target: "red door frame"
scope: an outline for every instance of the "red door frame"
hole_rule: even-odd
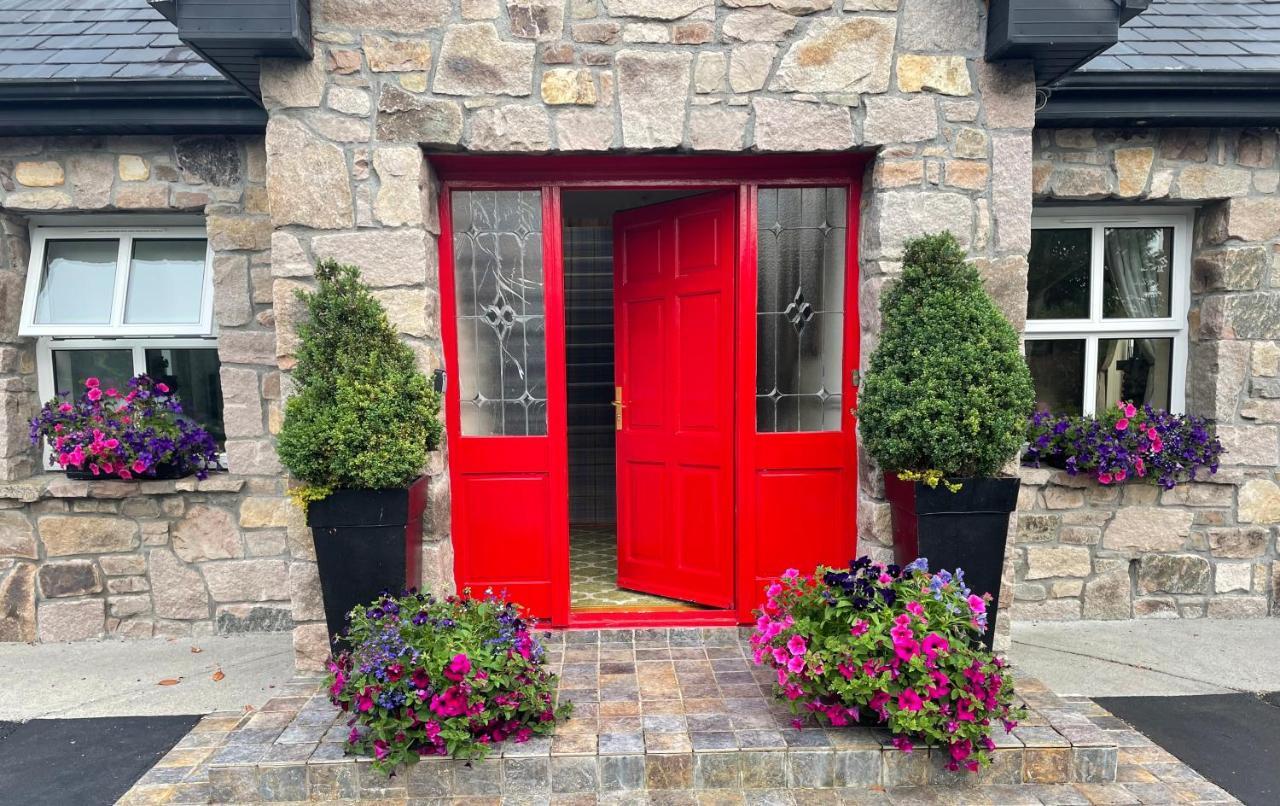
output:
[[[843,377],[849,378],[858,365],[857,239],[862,179],[869,155],[856,153],[835,154],[683,156],[652,155],[582,156],[497,156],[429,154],[428,159],[439,179],[441,325],[446,368],[455,371],[458,361],[450,198],[453,189],[540,189],[542,196],[548,432],[546,437],[463,437],[460,432],[460,403],[456,381],[448,384],[445,405],[447,438],[452,449],[466,439],[474,448],[512,451],[511,441],[521,444],[514,462],[549,462],[555,534],[549,548],[552,598],[549,609],[552,625],[578,627],[725,625],[748,622],[756,605],[753,542],[743,538],[751,520],[751,470],[756,464],[754,417],[744,414],[742,401],[754,401],[756,358],[756,191],[759,186],[848,186]],[[570,610],[568,522],[567,431],[561,191],[579,189],[689,189],[736,189],[738,201],[735,348],[736,390],[735,501],[735,609],[572,614]],[[856,390],[847,386],[848,402],[842,414],[843,443],[854,470],[844,498],[850,508],[850,549],[856,539],[856,437],[852,416]],[[465,535],[456,532],[458,499],[453,498],[451,516],[454,523],[455,579],[465,579],[469,561]],[[786,453],[805,450],[803,434],[800,440]],[[456,497],[458,467],[450,461]]]

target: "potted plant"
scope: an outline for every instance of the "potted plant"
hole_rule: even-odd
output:
[[[126,391],[103,386],[97,377],[88,377],[83,383],[85,391],[75,400],[67,393],[45,403],[30,425],[30,438],[34,445],[44,440],[51,452],[52,461],[64,469],[69,478],[81,480],[114,479],[176,479],[194,474],[205,479],[209,470],[218,468],[217,446],[211,434],[184,415],[181,402],[168,385],[145,374],[130,378]]]
[[[1176,414],[1147,405],[1139,406],[1127,401],[1120,401],[1099,417],[1055,415],[1042,411],[1034,412],[1028,420],[1027,447],[1022,459],[1025,465],[1038,467],[1042,463],[1064,470],[1070,475],[1086,474],[1104,486],[1136,481],[1151,481],[1166,489],[1194,479],[1198,470],[1204,467],[1210,475],[1217,473],[1223,448],[1213,424],[1203,418]]]
[[[519,606],[491,594],[477,600],[466,593],[441,600],[428,594],[407,592],[398,597],[387,595],[353,610],[348,640],[351,646],[328,663],[330,701],[351,715],[348,750],[372,758],[374,768],[391,774],[399,765],[416,763],[420,757],[443,756],[472,760],[484,758],[506,740],[522,743],[536,735],[546,735],[573,710],[571,703],[554,704],[556,677],[544,668],[544,650],[533,633],[534,623],[520,614]]]
[[[768,664],[776,673],[775,690],[799,716],[794,724],[799,729],[808,715],[833,726],[856,724],[885,726],[893,735],[893,744],[904,753],[913,752],[916,741],[937,746],[945,751],[947,768],[975,771],[988,763],[995,745],[990,733],[998,720],[1008,732],[1024,714],[1014,706],[1012,677],[1003,662],[971,641],[987,628],[989,600],[970,591],[960,570],[929,572],[925,559],[917,559],[905,567],[883,566],[861,556],[844,569],[819,567],[810,579],[791,569],[769,588],[750,641],[756,664]]]
[[[324,260],[316,267],[317,290],[298,294],[309,315],[299,328],[300,343],[292,376],[296,390],[288,401],[276,448],[283,464],[300,484],[291,489],[291,497],[306,508],[307,522],[312,529],[328,628],[336,644],[349,611],[385,591],[418,584],[422,522],[429,482],[423,471],[440,435],[439,398],[417,364],[414,354],[389,323],[385,310],[361,281],[357,267]]]
[[[885,493],[891,507],[895,556],[900,566],[924,556],[936,567],[963,568],[973,590],[992,595],[994,613],[998,602],[1009,516],[1016,506],[1019,478],[1001,471],[1019,452],[1034,399],[1030,373],[1021,353],[1018,335],[985,292],[977,270],[949,232],[917,238],[906,245],[901,278],[886,290],[881,305],[883,332],[860,388],[857,411],[862,444],[884,472]],[[995,619],[991,618],[983,639],[991,647]]]

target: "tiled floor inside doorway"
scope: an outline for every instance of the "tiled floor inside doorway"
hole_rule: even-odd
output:
[[[570,531],[571,608],[577,611],[603,610],[614,611],[645,611],[702,609],[699,605],[618,588],[617,582],[617,535],[613,525],[572,525]]]

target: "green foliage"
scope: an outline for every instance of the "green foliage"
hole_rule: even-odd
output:
[[[328,662],[330,701],[352,715],[348,744],[353,752],[374,757],[373,768],[389,773],[424,756],[438,755],[471,760],[484,758],[506,740],[519,744],[535,736],[549,734],[572,713],[572,703],[554,704],[557,677],[544,668],[544,649],[533,633],[534,623],[522,615],[518,606],[488,592],[483,599],[451,596],[443,600],[409,591],[396,598],[388,594],[369,605],[351,610],[346,640],[352,648]]]
[[[426,376],[418,369],[414,352],[402,342],[388,320],[384,309],[360,280],[358,268],[328,260],[317,265],[317,291],[298,293],[308,310],[309,320],[299,327],[300,344],[293,376],[297,389],[286,405],[284,423],[276,446],[279,456],[292,475],[310,488],[294,497],[298,501],[316,500],[336,488],[376,489],[406,487],[421,473],[440,436],[439,399]]]
[[[883,333],[859,392],[858,415],[862,443],[885,471],[933,472],[947,477],[992,476],[1017,453],[1024,439],[1025,423],[1035,399],[1029,370],[1021,354],[1018,334],[1000,313],[984,289],[978,273],[949,232],[917,238],[906,245],[902,277],[886,291],[881,306]]]

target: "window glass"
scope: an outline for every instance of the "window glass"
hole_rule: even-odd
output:
[[[1082,319],[1089,318],[1091,230],[1081,229],[1033,229],[1029,263],[1028,288],[1028,319]]]
[[[1161,318],[1170,316],[1170,277],[1172,257],[1173,227],[1158,228],[1106,228],[1104,235],[1104,253],[1103,311],[1106,318]]]
[[[1084,339],[1036,339],[1025,342],[1026,358],[1032,374],[1037,409],[1063,415],[1081,415],[1084,390],[1086,343]]]
[[[1096,411],[1101,413],[1121,399],[1139,404],[1148,403],[1157,408],[1170,407],[1171,375],[1173,340],[1168,338],[1142,338],[1108,339],[1099,339]]]
[[[198,323],[201,319],[205,275],[206,241],[193,239],[175,240],[146,239],[133,241],[124,322],[132,324]]]
[[[127,389],[127,382],[134,374],[132,350],[127,349],[52,350],[55,394],[69,393],[77,398],[86,391],[84,381],[90,377],[98,377],[103,388]]]
[[[164,348],[150,348],[145,351],[146,373],[168,385],[181,400],[184,413],[207,430],[221,446],[225,439],[222,418],[222,398],[220,384],[220,364],[216,349]]]
[[[105,324],[111,322],[119,242],[115,240],[70,240],[50,239],[45,242],[45,259],[36,301],[35,322],[39,324]]]
[[[846,188],[761,188],[758,193],[756,423],[759,432],[839,431],[841,419],[846,225]]]
[[[541,204],[540,191],[455,191],[451,198],[462,434],[467,435],[542,435],[547,433],[544,292]]]

